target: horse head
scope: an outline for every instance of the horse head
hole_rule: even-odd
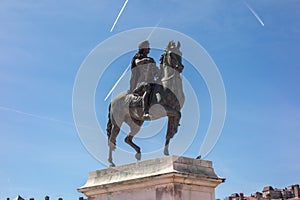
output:
[[[182,63],[182,53],[180,49],[181,45],[179,41],[177,42],[177,46],[175,42],[176,41],[170,41],[167,46],[165,52],[164,57],[165,55],[166,62],[168,66],[174,69],[180,73],[182,73],[184,67]]]
[[[184,66],[182,63],[182,53],[180,49],[181,47],[179,40],[176,45],[175,41],[170,41],[167,45],[164,53],[161,57],[161,65],[160,65],[162,76],[161,74],[162,79],[161,80],[163,87],[163,88],[171,90],[175,95],[180,104],[180,109],[183,105],[184,101],[184,95],[182,87],[182,80],[180,76],[184,68]]]

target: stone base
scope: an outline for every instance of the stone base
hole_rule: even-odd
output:
[[[215,200],[215,188],[221,183],[226,180],[218,177],[213,170],[211,161],[199,160],[184,157],[172,156],[167,156],[160,158],[139,162],[132,164],[95,171],[89,173],[89,177],[85,185],[78,189],[78,191],[84,193],[88,198],[88,200],[135,200],[191,200]]]

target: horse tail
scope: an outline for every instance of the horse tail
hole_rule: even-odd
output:
[[[112,129],[112,125],[113,127],[111,116],[112,118],[111,109],[111,104],[109,104],[108,117],[107,128],[106,128],[108,139],[110,137]]]

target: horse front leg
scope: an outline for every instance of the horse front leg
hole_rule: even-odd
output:
[[[138,161],[141,160],[141,151],[140,147],[136,145],[133,141],[133,137],[138,133],[141,128],[142,125],[144,121],[134,120],[136,119],[127,118],[131,120],[128,120],[126,121],[130,128],[130,132],[126,138],[125,137],[125,142],[131,146],[136,152],[135,157]]]
[[[132,141],[133,137],[132,135],[128,135],[125,139],[125,142],[135,149],[136,152],[135,157],[138,161],[141,160],[141,151],[139,146],[138,146]]]
[[[166,112],[167,110],[168,120],[168,127],[166,136],[166,140],[164,150],[164,155],[168,156],[169,154],[169,147],[170,139],[173,138],[176,133],[177,133],[180,119],[181,117],[181,113],[178,111],[169,107],[167,107]]]
[[[168,156],[169,154],[169,146],[170,138],[167,138],[165,144],[164,151],[164,155]]]
[[[168,126],[167,131],[165,144],[164,151],[164,155],[168,156],[169,154],[169,146],[170,140],[173,136],[176,133],[173,133],[173,129],[174,117],[168,117]]]

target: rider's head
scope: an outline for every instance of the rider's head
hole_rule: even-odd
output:
[[[138,44],[139,53],[140,52],[142,54],[148,54],[150,50],[150,44],[148,40],[146,40],[141,42]]]

